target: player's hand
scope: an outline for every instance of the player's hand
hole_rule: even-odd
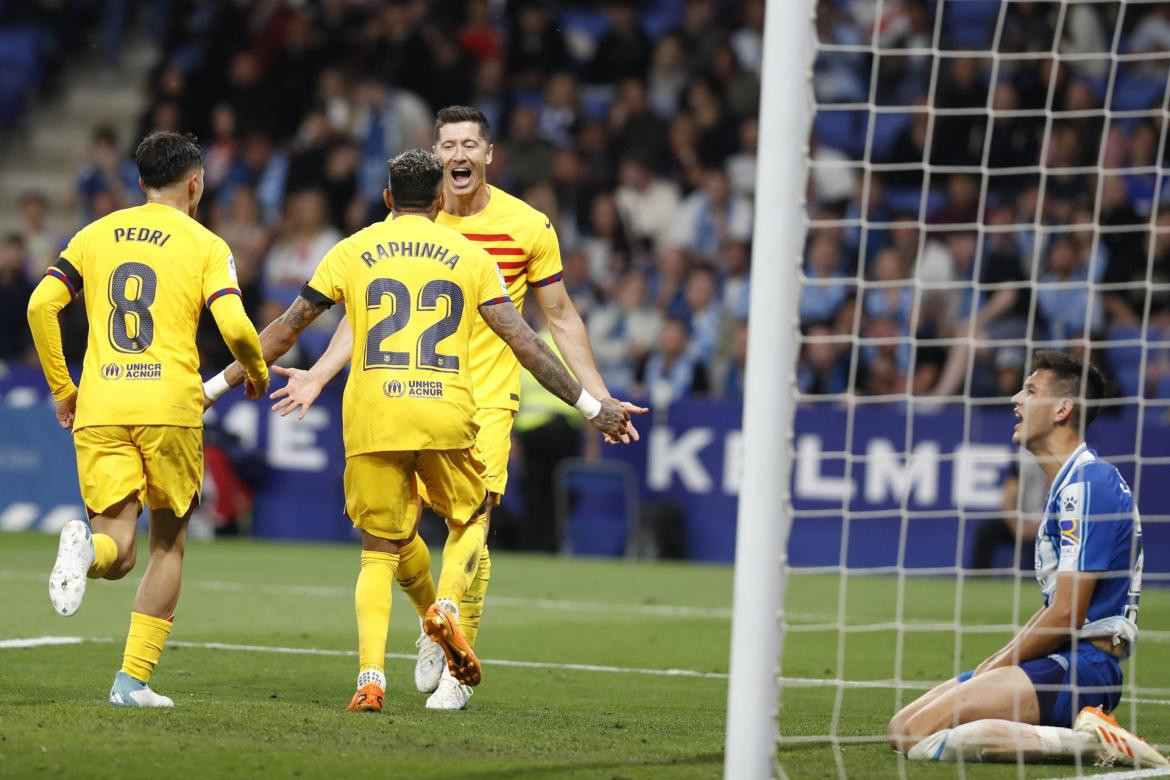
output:
[[[631,420],[626,423],[626,432],[619,438],[615,438],[605,434],[604,439],[607,444],[615,445],[619,443],[628,444],[632,441],[639,441],[640,437],[636,428]],[[640,407],[634,404],[623,401],[617,401],[628,414],[645,414],[650,410],[645,407]]]
[[[64,429],[72,429],[75,418],[78,393],[76,390],[69,396],[56,402],[56,418],[60,426]]]
[[[281,399],[272,406],[272,411],[277,412],[283,417],[300,408],[298,419],[303,419],[311,405],[319,395],[325,384],[309,371],[300,369],[290,369],[273,365],[272,370],[277,373],[288,378],[287,384],[271,394],[270,398],[274,400]]]
[[[203,396],[203,410],[205,411],[213,405],[215,401],[209,397],[205,393]]]
[[[259,381],[255,380],[251,377],[246,377],[244,386],[245,397],[250,400],[258,400],[264,397],[267,392],[269,385],[269,378],[267,377]]]
[[[618,401],[611,398],[600,399],[601,409],[597,416],[588,421],[595,427],[603,433],[609,439],[618,440],[627,435],[627,426],[629,422],[629,414]]]

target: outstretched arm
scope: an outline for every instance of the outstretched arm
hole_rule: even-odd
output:
[[[264,362],[270,365],[286,353],[294,344],[302,331],[330,306],[325,303],[313,303],[299,295],[286,311],[263,330],[259,336]],[[229,388],[239,386],[246,379],[244,369],[239,362],[234,362],[219,375],[205,384],[205,392],[211,402]]]
[[[299,420],[303,418],[323,388],[352,359],[353,331],[347,318],[343,316],[325,352],[309,370],[289,369],[278,366],[272,367],[275,372],[288,378],[286,385],[272,393],[271,398],[279,401],[271,408],[285,417],[300,408]]]
[[[1025,661],[1043,657],[1069,641],[1084,624],[1096,580],[1094,574],[1083,572],[1061,572],[1057,577],[1056,584],[1049,605],[1039,610],[1011,641],[999,651],[980,664],[975,673],[979,674],[1000,667],[1020,664]]]
[[[514,306],[502,304],[484,304],[479,307],[480,316],[496,334],[508,344],[521,364],[548,390],[566,403],[576,407],[602,432],[614,438],[624,435],[629,416],[619,403],[608,397],[595,402],[549,348],[522,318]],[[591,414],[581,407],[600,403],[600,407]]]
[[[552,283],[532,288],[548,322],[549,330],[566,363],[587,391],[598,398],[609,398],[610,394],[597,368],[585,326],[562,281]],[[637,441],[639,436],[631,421],[621,439],[626,442],[630,436]],[[629,413],[642,414],[649,410],[624,402],[622,407]]]
[[[223,295],[212,302],[209,307],[220,333],[232,354],[246,374],[249,387],[248,398],[258,398],[267,390],[269,378],[268,368],[262,357],[262,352],[254,326],[248,318],[239,295]]]

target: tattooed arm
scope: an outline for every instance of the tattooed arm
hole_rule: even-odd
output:
[[[272,322],[260,333],[259,338],[265,363],[270,365],[286,353],[294,344],[302,331],[306,328],[333,303],[323,296],[321,301],[311,302],[300,295],[282,315]],[[245,372],[239,362],[234,362],[223,373],[229,387],[235,387],[244,382]]]
[[[479,307],[480,314],[486,324],[509,345],[519,361],[538,381],[545,388],[569,405],[575,405],[582,392],[582,387],[542,339],[530,328],[513,305],[509,304],[486,304]],[[589,421],[601,431],[616,439],[625,433],[629,415],[618,402],[610,398],[601,399],[601,411]]]

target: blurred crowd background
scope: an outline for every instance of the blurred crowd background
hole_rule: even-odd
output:
[[[762,47],[763,0],[543,3],[530,0],[366,0],[110,3],[0,3],[0,29],[37,28],[42,80],[50,84],[88,24],[99,30],[105,58],[114,61],[130,11],[140,12],[163,52],[150,79],[150,101],[133,138],[96,125],[70,204],[58,204],[32,189],[21,197],[22,229],[2,237],[0,300],[6,301],[0,360],[32,360],[20,303],[67,238],[44,230],[46,211],[79,206],[84,221],[141,201],[130,153],[140,135],[163,128],[194,132],[205,146],[207,192],[199,216],[233,247],[248,310],[261,327],[282,311],[333,241],[382,216],[386,159],[409,147],[430,145],[434,110],[456,102],[480,107],[494,125],[495,152],[488,179],[547,213],[560,235],[567,285],[588,326],[599,364],[614,394],[648,397],[659,406],[689,395],[739,400],[743,387]],[[853,0],[820,0],[813,84],[818,105],[811,141],[810,218],[799,313],[804,342],[796,379],[803,393],[1001,396],[1019,386],[1028,339],[1083,349],[1084,339],[1114,341],[1093,351],[1120,395],[1170,397],[1170,353],[1156,343],[1170,336],[1170,296],[1154,285],[1170,281],[1170,190],[1163,174],[1170,153],[1162,116],[1170,58],[1170,5],[1160,4],[1010,2],[1001,17],[998,0],[943,3],[941,16],[933,0],[889,0],[881,5]],[[334,320],[326,319],[303,343],[294,362],[310,363],[323,348]],[[229,359],[212,329],[201,330],[206,367]],[[85,326],[78,308],[66,328],[71,359],[79,359]],[[15,107],[1,79],[0,118]],[[966,337],[991,343],[971,352]]]
[[[162,56],[151,78],[150,101],[134,137],[118,137],[109,127],[93,127],[87,163],[77,172],[74,196],[86,221],[142,200],[130,154],[140,136],[161,129],[195,132],[205,149],[206,191],[199,217],[232,246],[247,308],[260,327],[285,310],[328,247],[342,236],[384,216],[385,160],[410,147],[431,147],[434,111],[448,104],[469,104],[484,110],[494,128],[494,158],[488,178],[550,216],[560,238],[566,285],[587,325],[599,366],[614,394],[653,398],[660,406],[689,395],[736,399],[742,394],[755,166],[763,3],[698,0],[586,3],[324,0],[320,2],[258,0],[238,3],[172,2],[151,5],[143,11],[161,40]],[[14,324],[0,348],[0,360],[32,360],[19,302],[70,236],[43,234],[44,212],[59,207],[32,190],[22,199],[23,229],[4,238],[5,295]],[[303,341],[294,362],[309,363],[324,349],[335,320],[327,320]],[[230,359],[209,322],[200,339],[208,369]],[[78,309],[66,329],[71,360],[80,359],[85,321]],[[62,57],[75,19],[42,13],[41,22],[62,39]],[[95,23],[106,9],[91,8]]]

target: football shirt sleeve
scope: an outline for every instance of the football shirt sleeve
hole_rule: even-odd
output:
[[[475,248],[478,272],[476,295],[476,306],[492,305],[506,302],[510,303],[511,299],[507,292],[503,276],[499,269],[489,256],[479,248]]]
[[[530,255],[527,267],[527,281],[530,286],[539,287],[561,280],[563,276],[563,266],[556,232],[548,219],[544,217],[544,223],[536,228],[536,232],[530,249]]]
[[[324,256],[316,268],[312,277],[302,289],[301,296],[313,304],[329,306],[344,299],[345,295],[345,277],[343,271],[342,257],[337,245]]]
[[[55,399],[62,400],[73,394],[77,389],[69,374],[63,352],[63,343],[58,314],[74,297],[74,293],[64,285],[52,278],[53,274],[47,272],[32,294],[27,311],[30,328],[38,355],[49,386]]]
[[[226,295],[241,297],[234,259],[227,244],[221,239],[216,238],[212,243],[205,258],[203,273],[202,293],[205,304],[210,308],[215,301]]]

